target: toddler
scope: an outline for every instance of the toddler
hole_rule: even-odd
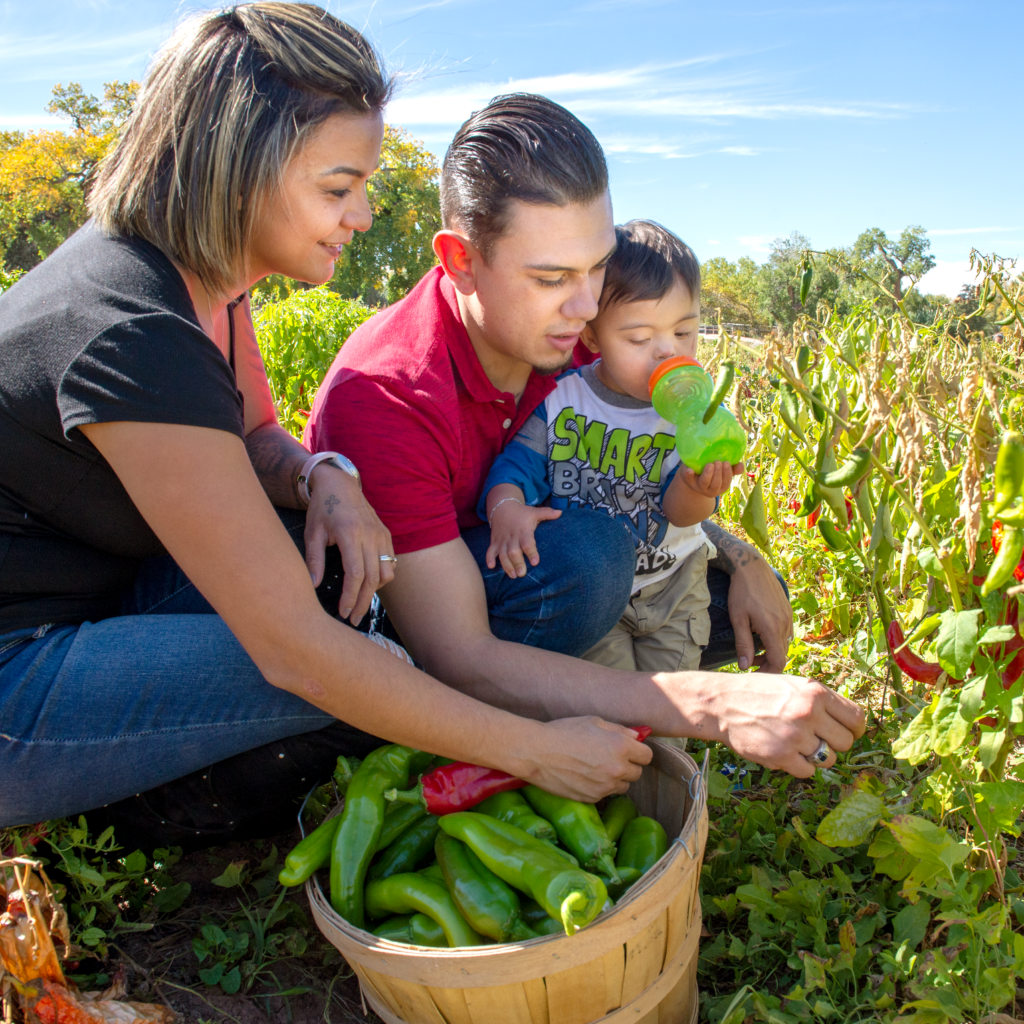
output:
[[[499,562],[510,577],[525,576],[528,563],[540,564],[534,537],[538,522],[559,517],[563,508],[588,507],[618,519],[635,541],[637,559],[631,599],[617,626],[582,657],[609,667],[655,672],[697,669],[710,632],[707,560],[714,552],[700,525],[714,510],[742,466],[711,462],[699,475],[680,464],[673,426],[654,412],[647,384],[654,369],[667,358],[696,355],[700,307],[700,266],[691,248],[654,221],[633,221],[616,229],[617,247],[608,265],[598,315],[585,329],[581,340],[599,360],[560,375],[555,389],[496,460],[486,480],[479,510],[492,529],[486,560],[491,569]]]

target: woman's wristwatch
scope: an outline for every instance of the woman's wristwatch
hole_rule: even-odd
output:
[[[310,476],[314,468],[321,463],[328,462],[354,478],[361,488],[361,480],[359,472],[355,465],[344,455],[334,452],[320,452],[311,456],[303,463],[296,482],[296,486],[299,498],[305,502],[305,508],[311,503],[312,497],[309,487]]]

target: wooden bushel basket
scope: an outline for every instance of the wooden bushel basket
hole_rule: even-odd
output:
[[[653,760],[629,791],[641,814],[657,818],[673,841],[664,857],[616,905],[571,938],[562,934],[523,942],[447,949],[427,948],[385,940],[350,925],[334,912],[316,875],[306,883],[313,916],[324,935],[337,947],[358,976],[364,1000],[386,1024],[617,1024],[691,1024],[699,1019],[696,975],[701,918],[698,884],[708,826],[704,778],[691,757],[674,746],[652,739]]]

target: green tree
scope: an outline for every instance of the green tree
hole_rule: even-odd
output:
[[[433,236],[441,227],[437,162],[431,153],[403,129],[388,125],[385,129],[380,166],[368,183],[368,193],[375,223],[369,232],[357,234],[343,251],[328,287],[345,298],[359,298],[371,305],[389,305],[405,295],[436,262],[431,245]]]
[[[71,121],[72,131],[0,132],[0,258],[7,269],[28,270],[46,256],[85,221],[88,192],[99,163],[115,139],[130,110],[139,86],[136,82],[105,84],[103,100],[85,93],[77,83],[55,86],[48,111]]]
[[[735,264],[722,257],[714,257],[703,263],[701,269],[701,300],[704,320],[709,323],[719,321],[723,323],[741,325],[744,333],[761,332],[771,327],[770,319],[766,314],[758,288],[758,277],[760,269],[755,261],[749,257],[741,257]]]
[[[808,238],[798,232],[793,232],[789,237],[776,239],[771,246],[769,259],[761,266],[757,281],[757,288],[762,306],[771,322],[789,331],[804,308],[799,301],[800,282],[808,252],[812,249]],[[825,261],[817,260],[814,264],[814,274],[806,305],[808,311],[814,311],[820,301],[834,309],[845,312],[846,304],[843,300],[841,278]]]
[[[902,301],[909,285],[915,285],[936,263],[930,252],[930,242],[924,228],[920,226],[908,226],[897,240],[892,240],[878,227],[862,232],[849,251],[852,263],[869,276],[883,288],[892,294],[896,301]]]

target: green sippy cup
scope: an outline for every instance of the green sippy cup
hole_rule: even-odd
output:
[[[707,425],[702,421],[714,389],[713,380],[698,361],[685,356],[667,359],[656,367],[650,378],[649,385],[653,405],[658,414],[676,427],[676,447],[682,463],[699,474],[708,463],[722,461],[735,465],[742,460],[746,446],[746,435],[731,412],[720,404]]]

